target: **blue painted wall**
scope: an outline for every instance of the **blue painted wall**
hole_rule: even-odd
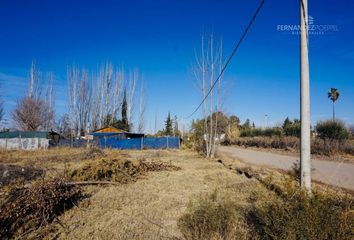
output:
[[[138,138],[121,140],[114,138],[101,138],[99,141],[99,146],[102,148],[112,148],[126,150],[131,150],[136,149],[134,150],[149,149],[179,149],[180,145],[180,138],[178,137],[162,137],[158,138]]]

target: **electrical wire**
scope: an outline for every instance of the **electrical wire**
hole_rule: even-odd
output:
[[[252,18],[245,30],[243,34],[238,42],[235,47],[233,51],[225,64],[217,78],[212,85],[210,89],[201,102],[198,106],[189,116],[185,117],[185,119],[187,119],[194,115],[199,109],[208,97],[218,81],[219,81],[224,72],[231,61],[231,60],[235,54],[242,42],[245,37],[251,26],[255,20],[265,1],[266,0],[262,0],[259,5]]]

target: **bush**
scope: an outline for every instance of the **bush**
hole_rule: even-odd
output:
[[[350,134],[344,123],[340,121],[336,121],[328,120],[317,123],[316,127],[316,131],[319,137],[323,139],[342,140],[348,139]]]
[[[292,123],[292,124],[285,127],[284,128],[284,132],[285,136],[289,136],[300,137],[301,133],[301,123],[299,122],[294,122],[296,123]]]
[[[339,194],[329,193],[314,191],[313,196],[309,198],[306,193],[298,190],[298,188],[293,187],[292,191],[287,190],[280,198],[275,198],[268,201],[256,204],[249,214],[248,219],[249,223],[262,239],[302,239],[307,240],[328,239],[339,240],[352,239],[354,226],[353,197],[348,194],[344,196]]]
[[[269,148],[282,149],[287,149],[289,148],[294,149],[298,149],[299,147],[299,139],[295,137],[247,137],[243,138],[240,138],[231,143],[239,146],[250,147]]]
[[[273,128],[265,128],[267,129],[256,128],[250,129],[252,128],[241,130],[240,135],[240,137],[252,137],[263,136],[270,137],[275,136],[279,136],[279,137],[283,135],[283,131],[282,128],[275,127]]]
[[[188,208],[186,213],[178,220],[178,226],[185,239],[190,240],[221,239],[247,239],[247,226],[238,219],[235,203],[228,199],[222,199],[218,198],[217,193],[215,192],[200,199],[193,207],[192,205]]]
[[[354,144],[352,141],[348,140],[339,140],[327,139],[315,138],[311,143],[311,153],[316,154],[330,156],[337,154],[346,154],[353,155],[354,157]]]
[[[269,148],[289,150],[299,151],[300,147],[300,142],[299,138],[295,137],[243,137],[245,138],[240,138],[230,143],[239,146],[248,147]],[[337,154],[345,154],[354,155],[354,145],[353,141],[349,140],[335,140],[329,139],[313,138],[311,141],[311,153],[314,154],[330,156]]]

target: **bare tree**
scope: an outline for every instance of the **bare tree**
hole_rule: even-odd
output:
[[[118,116],[123,106],[123,96],[126,88],[126,110],[125,108],[127,124],[131,126],[133,117],[136,94],[136,88],[138,80],[138,71],[129,72],[128,79],[125,79],[125,73],[123,68],[114,68],[112,64],[108,62],[100,68],[97,74],[92,74],[92,79],[88,81],[88,72],[84,70],[80,70],[76,67],[68,68],[67,72],[69,105],[69,114],[72,127],[75,131],[75,135],[87,129],[92,130],[108,125],[116,125],[119,120],[122,116]],[[144,113],[143,104],[146,104],[143,97],[139,110],[139,119]],[[140,122],[136,126],[144,127]],[[143,84],[141,90],[143,92]],[[146,94],[142,92],[140,94]]]
[[[68,88],[69,104],[69,108],[71,127],[75,132],[78,137],[81,133],[89,131],[91,126],[90,125],[91,108],[92,104],[91,103],[92,89],[88,79],[88,75],[85,69],[80,70],[75,66],[71,68],[69,66],[67,72]]]
[[[0,123],[2,121],[5,114],[4,107],[4,102],[2,98],[1,91],[0,93]],[[1,84],[0,86],[1,88]]]
[[[111,116],[112,114],[111,121],[115,120],[113,119],[118,119],[118,112],[120,111],[122,103],[123,90],[124,80],[124,71],[122,70],[117,70],[115,73],[115,78],[112,96],[112,103],[111,101],[112,107],[111,106],[112,110]]]
[[[196,53],[196,64],[193,70],[197,86],[201,92],[202,99],[205,99],[214,82],[216,78],[220,74],[222,67],[222,46],[221,42],[217,45],[215,44],[213,35],[210,36],[208,40],[206,40],[204,34],[201,38],[201,47],[199,53]],[[203,100],[202,109],[204,121],[204,133],[205,153],[207,157],[214,157],[218,135],[217,131],[218,127],[217,126],[218,122],[217,115],[219,114],[212,114],[219,111],[219,102],[221,83],[221,78],[220,78],[216,89],[212,89],[209,95],[209,99]]]
[[[61,135],[65,137],[65,138],[69,138],[71,136],[71,132],[70,119],[69,114],[65,113],[59,120],[57,126],[57,130],[60,134]]]
[[[142,76],[141,85],[140,83],[139,101],[139,112],[138,123],[138,127],[137,131],[140,133],[142,133],[144,130],[145,124],[145,120],[146,102],[146,92],[144,84],[144,79]]]
[[[41,72],[33,60],[29,73],[29,79],[27,91],[27,96],[22,99],[18,101],[15,109],[12,114],[12,117],[20,129],[28,131],[47,130],[53,126],[54,126],[54,107],[55,99],[53,79],[52,74],[47,75],[47,80],[46,95],[43,101],[41,97],[42,91],[42,76]]]
[[[92,91],[92,107],[94,110],[91,114],[91,128],[94,130],[102,127],[103,119],[103,110],[102,106],[103,100],[103,79],[101,76],[101,72],[99,72],[94,79],[92,77],[91,86],[95,86],[94,87],[96,91]]]
[[[113,74],[113,69],[112,64],[108,63],[105,64],[103,76],[104,76],[103,86],[104,100],[103,113],[103,117],[106,118],[111,112],[111,102],[112,98]]]
[[[0,123],[2,121],[5,113],[4,110],[4,102],[1,97],[1,94],[0,96]]]
[[[45,95],[45,99],[44,99],[46,106],[47,106],[49,111],[48,112],[49,116],[45,116],[46,121],[44,127],[45,130],[49,130],[54,126],[55,112],[55,95],[54,78],[53,73],[49,72],[46,76]]]
[[[133,73],[130,70],[127,85],[128,94],[127,101],[127,113],[128,123],[131,127],[132,125],[132,120],[133,116],[134,106],[135,90],[138,79],[138,71],[136,68]]]
[[[40,70],[36,64],[35,61],[32,61],[32,64],[30,68],[29,77],[29,81],[27,93],[27,97],[36,99],[40,99],[41,95],[42,87],[41,83],[42,79],[42,75]]]
[[[44,128],[45,124],[46,124],[47,118],[53,118],[52,113],[48,106],[43,100],[27,97],[26,97],[19,101],[18,101],[15,109],[12,114],[13,119],[17,124],[20,129],[26,131],[36,131],[40,129]]]

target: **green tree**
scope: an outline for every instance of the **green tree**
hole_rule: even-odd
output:
[[[122,116],[121,123],[119,124],[121,127],[120,129],[127,131],[130,131],[130,123],[128,122],[127,111],[127,104],[126,89],[124,89],[124,92],[122,106],[121,114]]]
[[[322,121],[317,123],[316,127],[316,131],[319,137],[323,139],[338,140],[343,140],[347,139],[351,135],[346,127],[344,122],[340,121],[334,121],[328,120],[326,121]]]
[[[170,114],[170,113],[169,111],[167,118],[165,122],[165,131],[164,129],[165,135],[173,135],[173,131],[172,122],[173,124]]]
[[[242,129],[247,130],[251,128],[251,126],[250,119],[246,119],[245,123],[242,125]]]
[[[293,124],[293,123],[289,118],[288,116],[284,121],[283,125],[282,126],[283,129],[285,129]]]
[[[328,98],[332,101],[333,105],[333,122],[335,119],[335,103],[338,99],[340,95],[339,91],[335,88],[331,88],[329,92],[328,93]]]
[[[229,119],[230,124],[231,124],[235,126],[239,127],[240,121],[240,120],[237,116],[233,115],[231,115]]]
[[[103,126],[104,127],[112,127],[129,132],[130,130],[130,126],[128,125],[122,120],[117,119],[116,117],[111,114],[108,114],[108,115],[104,117]]]

